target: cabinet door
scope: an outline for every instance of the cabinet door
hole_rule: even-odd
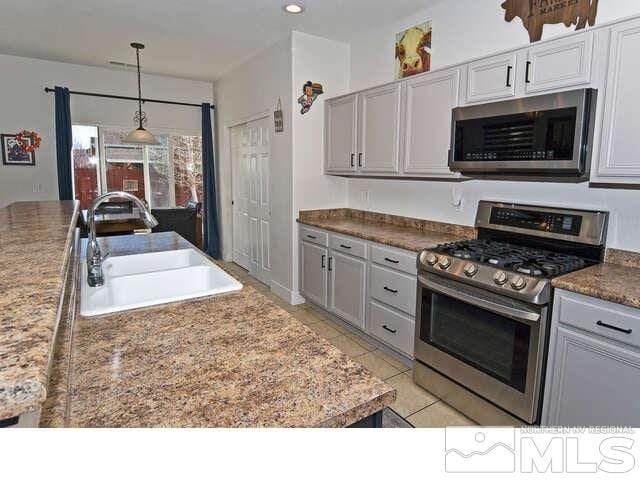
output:
[[[591,70],[593,47],[593,33],[589,32],[538,46],[528,48],[527,62],[525,66],[525,93],[530,93],[589,83],[591,79]]]
[[[357,147],[356,143],[357,125],[357,95],[340,98],[326,102],[325,121],[325,142],[326,172],[348,173],[356,170],[356,164],[355,159]]]
[[[606,178],[597,180],[631,183],[640,183],[640,136],[640,116],[637,109],[640,104],[640,90],[637,85],[640,77],[640,62],[637,55],[640,50],[640,19],[613,26],[611,30],[611,42],[609,60],[609,67],[605,100],[601,146],[597,172],[599,177],[620,177],[614,180]]]
[[[562,426],[583,426],[640,425],[640,404],[637,400],[640,395],[640,355],[611,343],[561,327],[558,327],[555,337],[555,350],[551,366],[551,382],[547,386],[551,391],[544,406],[543,421],[545,425]]]
[[[370,90],[360,94],[359,118],[359,146],[357,163],[361,172],[368,173],[398,173],[400,136],[401,84],[397,83],[391,85]]]
[[[327,303],[327,265],[328,249],[302,240],[300,252],[301,276],[300,280],[301,290],[301,294],[307,299],[321,306],[326,307]]]
[[[419,77],[406,82],[404,152],[403,173],[410,175],[449,176],[456,176],[448,167],[451,131],[452,109],[457,106],[459,86],[459,69],[440,72]]]
[[[364,328],[364,324],[366,276],[366,261],[336,252],[332,250],[329,267],[329,284],[330,288],[329,301],[329,310],[345,320],[360,328]]]
[[[470,103],[498,99],[514,97],[516,93],[515,87],[517,79],[517,53],[513,52],[477,61],[469,64],[467,68],[467,87],[466,102]]]

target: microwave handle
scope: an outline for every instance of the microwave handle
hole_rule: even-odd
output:
[[[480,298],[460,290],[453,289],[430,280],[420,274],[419,279],[420,284],[430,290],[450,297],[506,317],[522,322],[533,323],[538,322],[540,318],[540,314],[536,312],[520,309],[510,306],[500,304],[484,298]]]

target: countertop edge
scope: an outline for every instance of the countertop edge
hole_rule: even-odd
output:
[[[0,404],[0,419],[11,418],[36,411],[41,408],[47,397],[47,389],[55,342],[58,331],[61,311],[61,301],[64,294],[64,276],[68,267],[71,256],[71,244],[72,246],[80,208],[79,200],[74,200],[74,206],[68,228],[63,251],[64,256],[61,270],[57,274],[61,277],[60,286],[60,298],[52,328],[52,333],[48,341],[49,346],[44,378],[34,377],[26,378],[19,382],[8,384],[0,382],[0,398],[5,397],[6,401],[5,405]],[[18,398],[14,397],[18,391]]]

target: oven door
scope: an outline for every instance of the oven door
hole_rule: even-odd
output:
[[[421,362],[528,423],[533,423],[537,418],[542,383],[547,308],[530,305],[431,274],[420,274],[419,278],[418,301],[416,316],[415,358]]]

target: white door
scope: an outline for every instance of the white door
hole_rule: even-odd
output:
[[[325,102],[325,160],[327,172],[346,173],[355,171],[356,165],[357,107],[357,94],[346,97]]]
[[[250,265],[249,270],[252,275],[266,284],[270,284],[270,273],[271,269],[270,262],[270,195],[269,182],[271,154],[270,149],[270,123],[268,117],[247,124],[249,135],[248,162],[249,168],[249,187],[248,210],[250,231],[249,235],[250,243]]]
[[[477,61],[468,65],[467,70],[467,87],[466,102],[476,102],[514,97],[516,93],[516,84],[518,72],[516,71],[517,61],[517,53],[513,52]]]
[[[333,313],[363,330],[365,325],[366,273],[367,262],[332,250],[330,254],[329,265],[329,283],[330,287],[329,302],[329,310]]]
[[[593,32],[588,32],[538,46],[528,48],[527,62],[525,66],[525,93],[531,93],[589,83],[591,79],[591,70],[593,47]]]
[[[327,303],[327,273],[328,249],[308,242],[302,241],[300,245],[301,279],[301,293],[307,299],[321,306],[326,307]]]
[[[249,207],[249,159],[248,154],[249,148],[249,132],[245,125],[233,127],[230,131],[233,189],[233,261],[247,270],[250,268]]]
[[[401,111],[401,84],[397,83],[388,86],[377,88],[361,93],[358,118],[359,122],[359,145],[357,163],[360,171],[368,173],[398,173],[399,155]]]
[[[406,82],[406,95],[404,147],[404,156],[403,173],[410,175],[423,175],[447,177],[455,176],[448,166],[451,133],[452,109],[457,106],[459,86],[459,69],[447,70],[419,77]]]

